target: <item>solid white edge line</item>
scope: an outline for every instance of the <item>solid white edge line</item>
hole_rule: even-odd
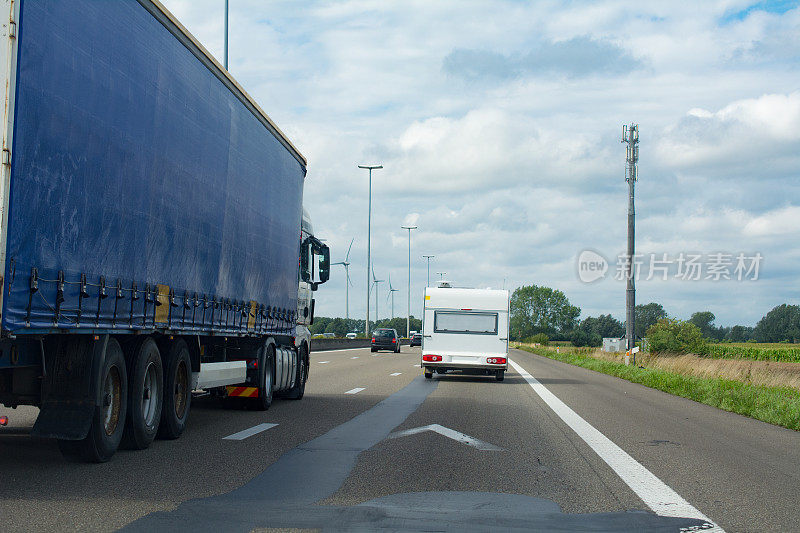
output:
[[[723,529],[694,507],[627,453],[582,418],[513,360],[509,359],[510,365],[522,376],[545,403],[614,470],[617,475],[658,515],[673,517],[693,518],[707,521],[709,527],[702,530],[724,533]]]
[[[222,438],[224,440],[243,440],[258,433],[262,432],[278,425],[277,423],[262,423],[257,425],[239,432],[233,434]]]
[[[362,391],[366,389],[363,387],[358,387],[356,388],[355,388],[345,392],[345,394],[357,394],[357,393]]]

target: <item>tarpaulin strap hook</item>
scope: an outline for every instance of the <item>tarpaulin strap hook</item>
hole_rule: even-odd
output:
[[[121,280],[117,279],[115,294],[114,310],[112,320],[112,327],[115,327],[116,323],[117,311],[118,307],[118,303],[121,298],[123,298],[123,294]]]
[[[63,271],[59,271],[57,277],[57,291],[55,305],[55,310],[53,322],[57,326],[60,316],[61,304],[65,301],[64,292],[65,280]]]
[[[76,327],[80,325],[80,321],[82,316],[82,300],[89,296],[87,289],[87,281],[86,274],[82,273],[80,277],[78,309],[77,312]]]
[[[147,315],[147,303],[151,301],[150,290],[150,286],[148,282],[145,287],[145,292],[144,290],[145,296],[143,306],[143,321],[142,325],[146,327]]]
[[[98,294],[98,302],[96,316],[96,325],[99,326],[100,317],[102,300],[108,296],[106,290],[106,282],[105,277],[100,276],[100,280]]]
[[[31,311],[33,294],[38,291],[38,270],[36,267],[32,267],[31,272],[29,290],[29,295],[27,308],[26,313],[26,326],[30,327],[31,323],[30,322]]]
[[[134,315],[134,302],[139,299],[138,290],[137,285],[135,281],[133,281],[131,287],[131,294],[130,313],[130,317],[129,322],[131,326],[133,325]]]

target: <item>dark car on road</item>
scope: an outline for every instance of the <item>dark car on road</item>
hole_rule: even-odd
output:
[[[422,342],[422,333],[417,332],[413,334],[410,340],[410,346],[421,346]]]
[[[386,328],[379,328],[374,331],[371,341],[371,351],[374,352],[380,350],[391,350],[397,353],[400,353],[400,339],[396,331],[397,330]]]

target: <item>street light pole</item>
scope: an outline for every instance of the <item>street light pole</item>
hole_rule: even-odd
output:
[[[430,284],[430,260],[436,256],[434,255],[423,255],[422,257],[427,259],[427,278],[426,287],[431,285]]]
[[[358,168],[367,169],[369,170],[369,189],[368,212],[368,228],[367,251],[367,283],[366,306],[365,336],[369,337],[369,301],[371,282],[370,278],[371,230],[371,185],[372,181],[371,176],[373,169],[383,169],[382,165],[358,165]]]
[[[410,292],[411,280],[410,276],[411,256],[411,231],[418,228],[416,226],[400,226],[404,229],[408,229],[408,289],[407,312],[407,323],[406,336],[410,338]]]
[[[225,0],[224,30],[224,68],[228,71],[228,29],[229,7],[229,0]]]
[[[438,272],[435,274],[440,275],[440,281],[444,280],[443,279],[443,276],[447,273],[445,272]]]

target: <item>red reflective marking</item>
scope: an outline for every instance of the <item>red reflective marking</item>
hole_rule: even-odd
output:
[[[0,416],[0,426],[5,426],[7,425],[9,420],[7,416]]]

